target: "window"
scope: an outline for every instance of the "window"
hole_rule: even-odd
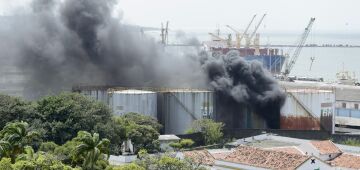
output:
[[[354,104],[354,109],[358,109],[357,110],[359,109],[359,104]]]
[[[342,103],[342,108],[346,108],[346,103]]]

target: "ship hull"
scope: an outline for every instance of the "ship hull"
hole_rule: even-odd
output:
[[[285,56],[281,55],[247,55],[249,56],[244,56],[244,59],[248,61],[256,61],[260,62],[263,66],[265,68],[271,73],[274,74],[280,74],[282,69],[282,67],[285,62]]]

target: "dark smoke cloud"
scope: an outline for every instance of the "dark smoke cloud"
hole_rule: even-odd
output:
[[[115,4],[115,0],[66,0],[62,1],[50,0],[35,0],[31,3],[32,11],[28,14],[9,16],[10,20],[6,25],[7,29],[0,29],[1,42],[0,49],[4,51],[11,51],[1,55],[2,59],[12,59],[17,67],[21,69],[26,75],[26,79],[24,87],[25,96],[29,98],[35,98],[50,93],[56,93],[63,90],[69,90],[73,85],[80,84],[105,85],[134,86],[189,87],[205,86],[205,79],[200,68],[200,63],[191,55],[186,53],[176,54],[171,50],[166,50],[151,38],[143,35],[139,29],[122,23],[120,18],[111,16]]]
[[[284,96],[277,84],[268,72],[263,69],[259,63],[253,62],[247,62],[241,59],[237,53],[230,53],[226,56],[212,57],[203,52],[199,56],[196,50],[184,50],[165,48],[154,40],[142,34],[138,27],[130,26],[121,22],[121,18],[112,16],[115,0],[34,0],[31,4],[32,11],[30,13],[4,17],[0,19],[4,23],[0,27],[0,59],[4,65],[14,64],[18,68],[22,70],[25,75],[24,94],[27,98],[34,98],[51,93],[55,93],[65,90],[69,90],[74,85],[80,84],[95,85],[101,85],[171,87],[211,87],[220,93],[223,103],[224,113],[236,110],[239,106],[248,105],[267,120],[270,127],[276,127],[277,113],[283,102]],[[199,41],[193,38],[188,38],[185,34],[180,32],[176,36],[187,44],[200,45]]]
[[[273,79],[269,72],[263,69],[261,63],[255,61],[253,62],[247,62],[240,57],[237,51],[231,51],[226,55],[215,57],[203,55],[202,62],[203,67],[208,74],[210,80],[210,84],[214,87],[215,90],[219,92],[221,96],[225,98],[223,101],[222,106],[224,108],[223,112],[236,112],[236,109],[239,109],[238,106],[248,106],[267,120],[267,125],[272,128],[279,128],[279,119],[280,109],[283,104],[285,99],[285,95],[278,85],[275,79]]]

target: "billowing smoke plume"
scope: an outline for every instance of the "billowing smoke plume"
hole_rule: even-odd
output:
[[[260,114],[267,121],[267,125],[271,128],[279,128],[279,123],[280,109],[283,104],[285,97],[285,95],[280,88],[277,83],[272,77],[269,72],[264,70],[260,62],[248,62],[239,57],[238,51],[230,51],[227,55],[215,57],[203,55],[202,62],[203,67],[208,74],[211,84],[222,98],[217,102],[221,102],[220,109],[226,118],[227,114],[231,115],[234,111],[238,114],[245,111],[240,107],[249,107],[258,114]],[[235,115],[235,117],[229,117],[224,119],[237,120],[241,119],[240,115]],[[234,123],[233,127],[239,126]],[[243,119],[247,119],[244,115]]]
[[[277,84],[258,62],[245,62],[235,53],[216,58],[211,56],[203,55],[187,51],[169,50],[142,33],[139,28],[122,23],[121,17],[114,17],[112,13],[116,0],[34,0],[32,3],[31,12],[5,17],[1,17],[0,21],[6,22],[0,26],[0,59],[3,65],[13,64],[23,72],[26,78],[24,86],[25,96],[29,98],[35,98],[50,93],[56,93],[63,90],[69,90],[74,84],[131,86],[142,87],[146,86],[159,87],[213,87],[222,97],[224,112],[231,112],[243,105],[248,105],[268,120],[269,127],[275,127],[278,116],[273,110],[279,109],[283,101],[283,94]],[[198,45],[200,43],[195,39],[183,38],[190,43]],[[178,38],[183,37],[183,33],[178,33]]]
[[[12,51],[1,55],[0,58],[13,59],[16,66],[26,73],[25,96],[32,98],[46,94],[50,92],[54,93],[64,90],[68,90],[75,84],[110,85],[129,86],[192,87],[199,87],[205,84],[199,62],[191,55],[186,53],[175,54],[168,50],[164,50],[163,46],[141,33],[140,28],[123,24],[120,17],[111,16],[115,4],[115,0],[66,0],[62,1],[50,0],[33,0],[32,5],[32,11],[28,14],[22,14],[11,16],[4,29],[0,29],[1,42],[0,49],[4,51]]]

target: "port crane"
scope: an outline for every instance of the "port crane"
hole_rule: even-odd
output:
[[[248,39],[247,39],[246,43],[246,47],[249,47],[252,39],[255,35],[262,22],[266,15],[267,14],[264,14],[257,25],[256,26],[254,30]]]
[[[234,28],[229,25],[226,25],[226,27],[227,27],[236,33],[235,35],[236,37],[236,48],[240,48],[240,38],[241,34],[238,30]]]
[[[284,73],[284,76],[287,77],[291,71],[294,66],[299,55],[303,47],[310,32],[312,26],[315,20],[315,18],[311,18],[307,26],[302,34],[295,50],[294,53],[290,59],[290,60],[286,65]],[[288,54],[286,54],[288,58],[289,57]]]
[[[218,38],[218,41],[226,42],[229,48],[230,46],[231,48],[231,33],[228,38],[229,39],[225,39],[219,36],[212,33],[210,33],[208,34],[216,38],[217,40]]]
[[[243,33],[239,33],[241,32],[239,31],[236,29],[235,29],[229,25],[225,25],[229,28],[236,33],[236,48],[240,48],[242,39],[247,35],[247,31],[248,31],[256,16],[256,13],[252,18],[248,25],[247,26]]]

